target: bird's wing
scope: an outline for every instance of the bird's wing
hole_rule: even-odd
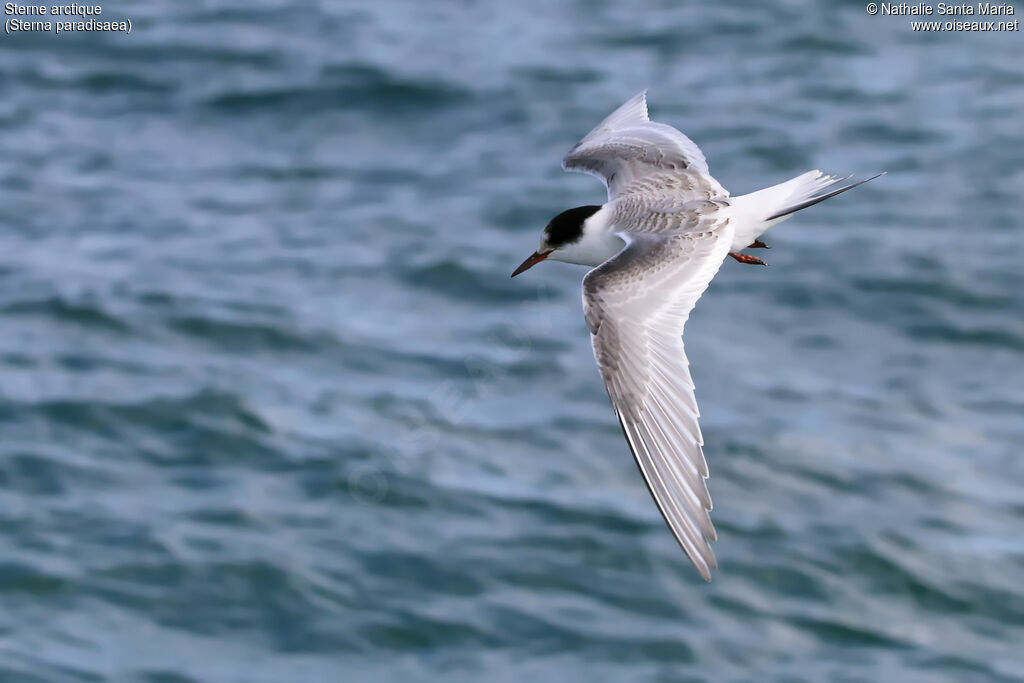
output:
[[[675,188],[661,186],[650,189],[637,187],[615,201],[613,207],[615,224],[628,236],[635,233],[650,234],[701,233],[717,229],[728,221],[726,209],[731,205],[725,200],[686,200],[678,195]]]
[[[649,118],[645,90],[618,108],[572,148],[563,161],[563,169],[589,173],[600,177],[606,184],[610,200],[614,199],[636,181],[650,175],[681,176],[690,187],[678,189],[690,193],[689,199],[725,198],[729,195],[710,174],[705,157],[697,145],[685,135],[669,125],[653,122]]]
[[[732,242],[732,226],[723,218],[710,229],[698,232],[652,233],[626,233],[627,246],[617,255],[588,273],[583,280],[584,313],[591,332],[594,355],[633,455],[660,510],[680,545],[707,581],[717,563],[709,543],[717,538],[709,514],[712,504],[705,480],[709,474],[702,450],[703,441],[698,422],[699,414],[682,338],[683,327],[694,305],[722,264]]]

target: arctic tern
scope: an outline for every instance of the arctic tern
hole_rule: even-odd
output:
[[[659,509],[675,537],[705,580],[718,565],[710,543],[718,538],[709,514],[713,506],[706,483],[708,472],[693,385],[682,339],[683,328],[694,306],[728,255],[742,263],[765,265],[763,260],[740,250],[767,247],[759,238],[767,229],[799,211],[883,175],[841,186],[850,176],[839,178],[814,170],[780,184],[745,195],[731,196],[710,174],[705,157],[695,143],[672,126],[650,121],[645,90],[618,108],[572,148],[561,164],[566,171],[582,171],[603,179],[609,197],[605,205],[574,207],[554,217],[545,229],[538,249],[513,272],[513,277],[547,259],[594,267],[583,278],[583,307],[597,364],[632,454]]]

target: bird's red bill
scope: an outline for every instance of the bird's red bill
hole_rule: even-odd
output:
[[[513,272],[511,278],[527,270],[545,259],[550,255],[551,251],[541,252],[535,252],[529,257]]]

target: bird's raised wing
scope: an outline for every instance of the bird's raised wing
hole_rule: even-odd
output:
[[[725,198],[729,195],[710,174],[705,157],[697,145],[685,135],[670,125],[653,122],[649,118],[645,90],[615,110],[576,145],[563,160],[563,169],[589,173],[602,178],[608,189],[609,199],[613,199],[637,180],[650,175],[685,175],[691,186],[689,199]]]
[[[612,403],[636,461],[661,512],[681,546],[706,580],[717,563],[709,543],[717,538],[709,513],[712,506],[705,480],[708,476],[692,379],[681,336],[690,312],[723,262],[732,241],[732,227],[724,219],[707,231],[694,232],[622,234],[628,244],[619,254],[588,273],[583,280],[584,313],[591,332],[594,353]]]

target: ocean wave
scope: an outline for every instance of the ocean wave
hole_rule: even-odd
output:
[[[41,299],[13,301],[0,306],[0,315],[41,317],[58,322],[124,335],[132,333],[132,326],[122,318],[108,311],[98,302],[76,301],[60,296],[52,296]]]
[[[372,65],[345,65],[325,68],[319,81],[306,85],[279,86],[245,90],[225,90],[206,98],[205,105],[214,109],[236,113],[267,110],[284,110],[301,112],[305,115],[326,111],[372,111],[381,116],[409,116],[419,113],[430,113],[464,104],[472,98],[472,93],[451,84],[404,78],[393,73]]]

